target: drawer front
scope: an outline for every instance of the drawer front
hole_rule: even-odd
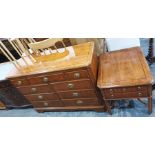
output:
[[[135,87],[130,87],[120,88],[122,87],[118,88],[115,88],[105,89],[105,92],[110,94],[115,93],[121,93],[132,92],[143,91],[147,91],[148,87],[149,86],[133,86]]]
[[[92,85],[90,80],[80,80],[78,81],[74,81],[66,82],[62,82],[53,84],[54,89],[57,91],[66,91],[70,90],[85,89],[92,89]]]
[[[96,96],[95,92],[93,91],[95,90],[78,90],[76,91],[71,91],[63,92],[59,92],[59,94],[62,99],[66,99],[79,98],[95,98]]]
[[[84,79],[88,79],[89,77],[87,70],[80,70],[78,71],[66,72],[65,75],[67,80],[73,80]]]
[[[46,101],[41,101],[33,102],[35,101],[32,102],[33,106],[37,108],[41,108],[46,107],[44,108],[49,107],[63,107],[63,103],[59,100],[53,100],[49,101],[50,100]]]
[[[30,83],[30,84],[35,85],[42,84],[46,84],[51,82],[51,83],[55,82],[64,81],[65,79],[64,75],[62,74],[64,73],[59,73],[55,74],[47,74],[49,75],[45,74],[40,76],[30,77],[28,79]]]
[[[64,104],[64,106],[88,106],[95,105],[99,105],[97,98],[90,98],[88,99],[82,98],[78,99],[68,99],[62,100]]]
[[[52,93],[50,94],[41,94],[29,95],[25,95],[26,98],[31,101],[38,101],[51,100],[59,100],[59,99],[56,93]]]
[[[16,87],[27,86],[29,85],[29,81],[25,78],[14,78],[16,79],[11,79],[11,83]]]
[[[104,94],[105,99],[116,99],[131,98],[136,98],[147,97],[148,96],[148,92],[146,91],[138,91],[136,92],[121,93],[117,93],[109,94],[102,92],[103,96]]]
[[[21,93],[25,95],[30,94],[46,93],[50,93],[51,91],[51,89],[49,85],[36,85],[38,86],[34,86],[20,87],[18,88]]]

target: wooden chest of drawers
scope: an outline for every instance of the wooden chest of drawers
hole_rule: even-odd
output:
[[[74,46],[74,49],[76,53],[76,56],[68,61],[65,60],[61,62],[54,63],[50,62],[51,69],[48,68],[48,70],[39,68],[37,72],[33,73],[33,70],[25,74],[21,74],[10,77],[9,79],[14,86],[26,97],[38,112],[48,111],[69,110],[95,110],[97,111],[104,110],[104,104],[99,90],[96,85],[97,75],[98,59],[94,51],[94,44],[92,42]]]

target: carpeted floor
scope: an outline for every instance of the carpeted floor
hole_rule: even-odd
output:
[[[148,116],[151,117],[155,117],[155,91],[153,91],[153,112],[150,116],[147,112],[147,107],[136,100],[133,100],[134,104],[134,108],[129,109],[123,108],[116,108],[112,110],[113,114],[112,116],[105,112],[84,111],[66,112],[49,112],[39,113],[37,112],[33,109],[16,109],[5,111],[7,110],[1,110],[0,112],[0,116],[3,117],[144,117]],[[141,46],[143,49],[145,55],[147,55],[148,47],[148,39],[142,38],[141,41]],[[154,77],[155,77],[155,63],[151,65],[150,68]]]

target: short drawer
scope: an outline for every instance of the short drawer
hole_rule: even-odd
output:
[[[62,100],[64,104],[64,106],[88,106],[95,105],[99,105],[97,98],[90,98],[88,99],[84,98],[81,98],[77,99],[66,99]]]
[[[148,87],[149,86],[135,86],[133,87],[126,87],[122,88],[124,87],[113,88],[105,89],[106,94],[107,93],[111,93],[109,94],[114,93],[121,93],[132,92],[143,91],[147,91]]]
[[[37,94],[29,95],[25,95],[26,98],[31,101],[38,101],[51,100],[59,100],[59,99],[56,93],[47,93],[45,94]]]
[[[66,99],[79,98],[95,98],[96,96],[95,92],[93,91],[95,90],[76,90],[78,91],[73,91],[59,92],[59,94],[62,99]]]
[[[84,79],[88,79],[89,78],[89,74],[88,74],[87,70],[77,70],[79,71],[66,72],[65,75],[67,80],[73,80]]]
[[[21,93],[25,95],[30,94],[46,93],[50,93],[51,91],[51,89],[49,85],[46,84],[44,85],[31,86],[21,87],[18,88]]]
[[[65,78],[63,74],[64,73],[55,73],[57,74],[51,73],[53,74],[46,74],[39,76],[29,77],[28,79],[31,85],[36,85],[41,84],[52,83],[62,81],[66,80],[65,79]]]
[[[76,80],[78,81],[63,82],[56,83],[52,85],[56,91],[65,91],[70,90],[85,89],[92,89],[92,85],[90,80]]]
[[[44,108],[49,107],[63,107],[63,103],[59,100],[49,100],[51,101],[47,100],[49,101],[36,101],[38,102],[33,101],[32,103],[34,107],[39,108],[46,107]]]
[[[25,78],[14,78],[16,79],[11,79],[11,83],[16,87],[27,86],[29,85],[29,81]]]
[[[102,92],[103,95],[105,99],[116,99],[131,98],[135,98],[148,97],[148,92],[146,91],[138,91],[136,92],[121,93],[115,93],[109,94]]]

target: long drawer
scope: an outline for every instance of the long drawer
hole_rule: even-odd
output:
[[[34,101],[32,102],[34,107],[39,108],[53,107],[63,107],[63,103],[59,100],[48,100],[46,101]]]
[[[148,86],[132,86],[130,87],[122,87],[114,88],[104,89],[105,93],[109,94],[116,93],[121,93],[132,92],[143,91],[147,91],[148,90]]]
[[[22,87],[18,87],[18,88],[21,93],[25,95],[30,94],[46,93],[51,93],[51,89],[49,85],[48,84],[44,84],[44,85],[29,86]]]
[[[64,104],[64,106],[88,106],[95,105],[99,105],[97,98],[80,98],[78,99],[64,99],[62,100]]]
[[[147,97],[148,95],[148,91],[141,91],[133,92],[119,93],[111,93],[113,94],[104,93],[104,91],[102,91],[102,93],[105,99],[116,99],[131,98],[136,98]]]
[[[69,91],[59,92],[59,96],[63,99],[67,99],[78,98],[95,98],[96,96],[96,95],[94,91],[95,90],[78,90],[74,91]]]
[[[90,80],[88,79],[84,79],[86,80],[78,80],[74,81],[76,80],[67,82],[61,82],[53,84],[52,85],[56,91],[66,91],[70,90],[85,89],[92,89],[92,84]]]
[[[52,100],[59,100],[59,99],[56,93],[45,93],[47,94],[43,93],[45,94],[40,94],[26,95],[25,96],[28,100],[33,101],[39,101]]]

